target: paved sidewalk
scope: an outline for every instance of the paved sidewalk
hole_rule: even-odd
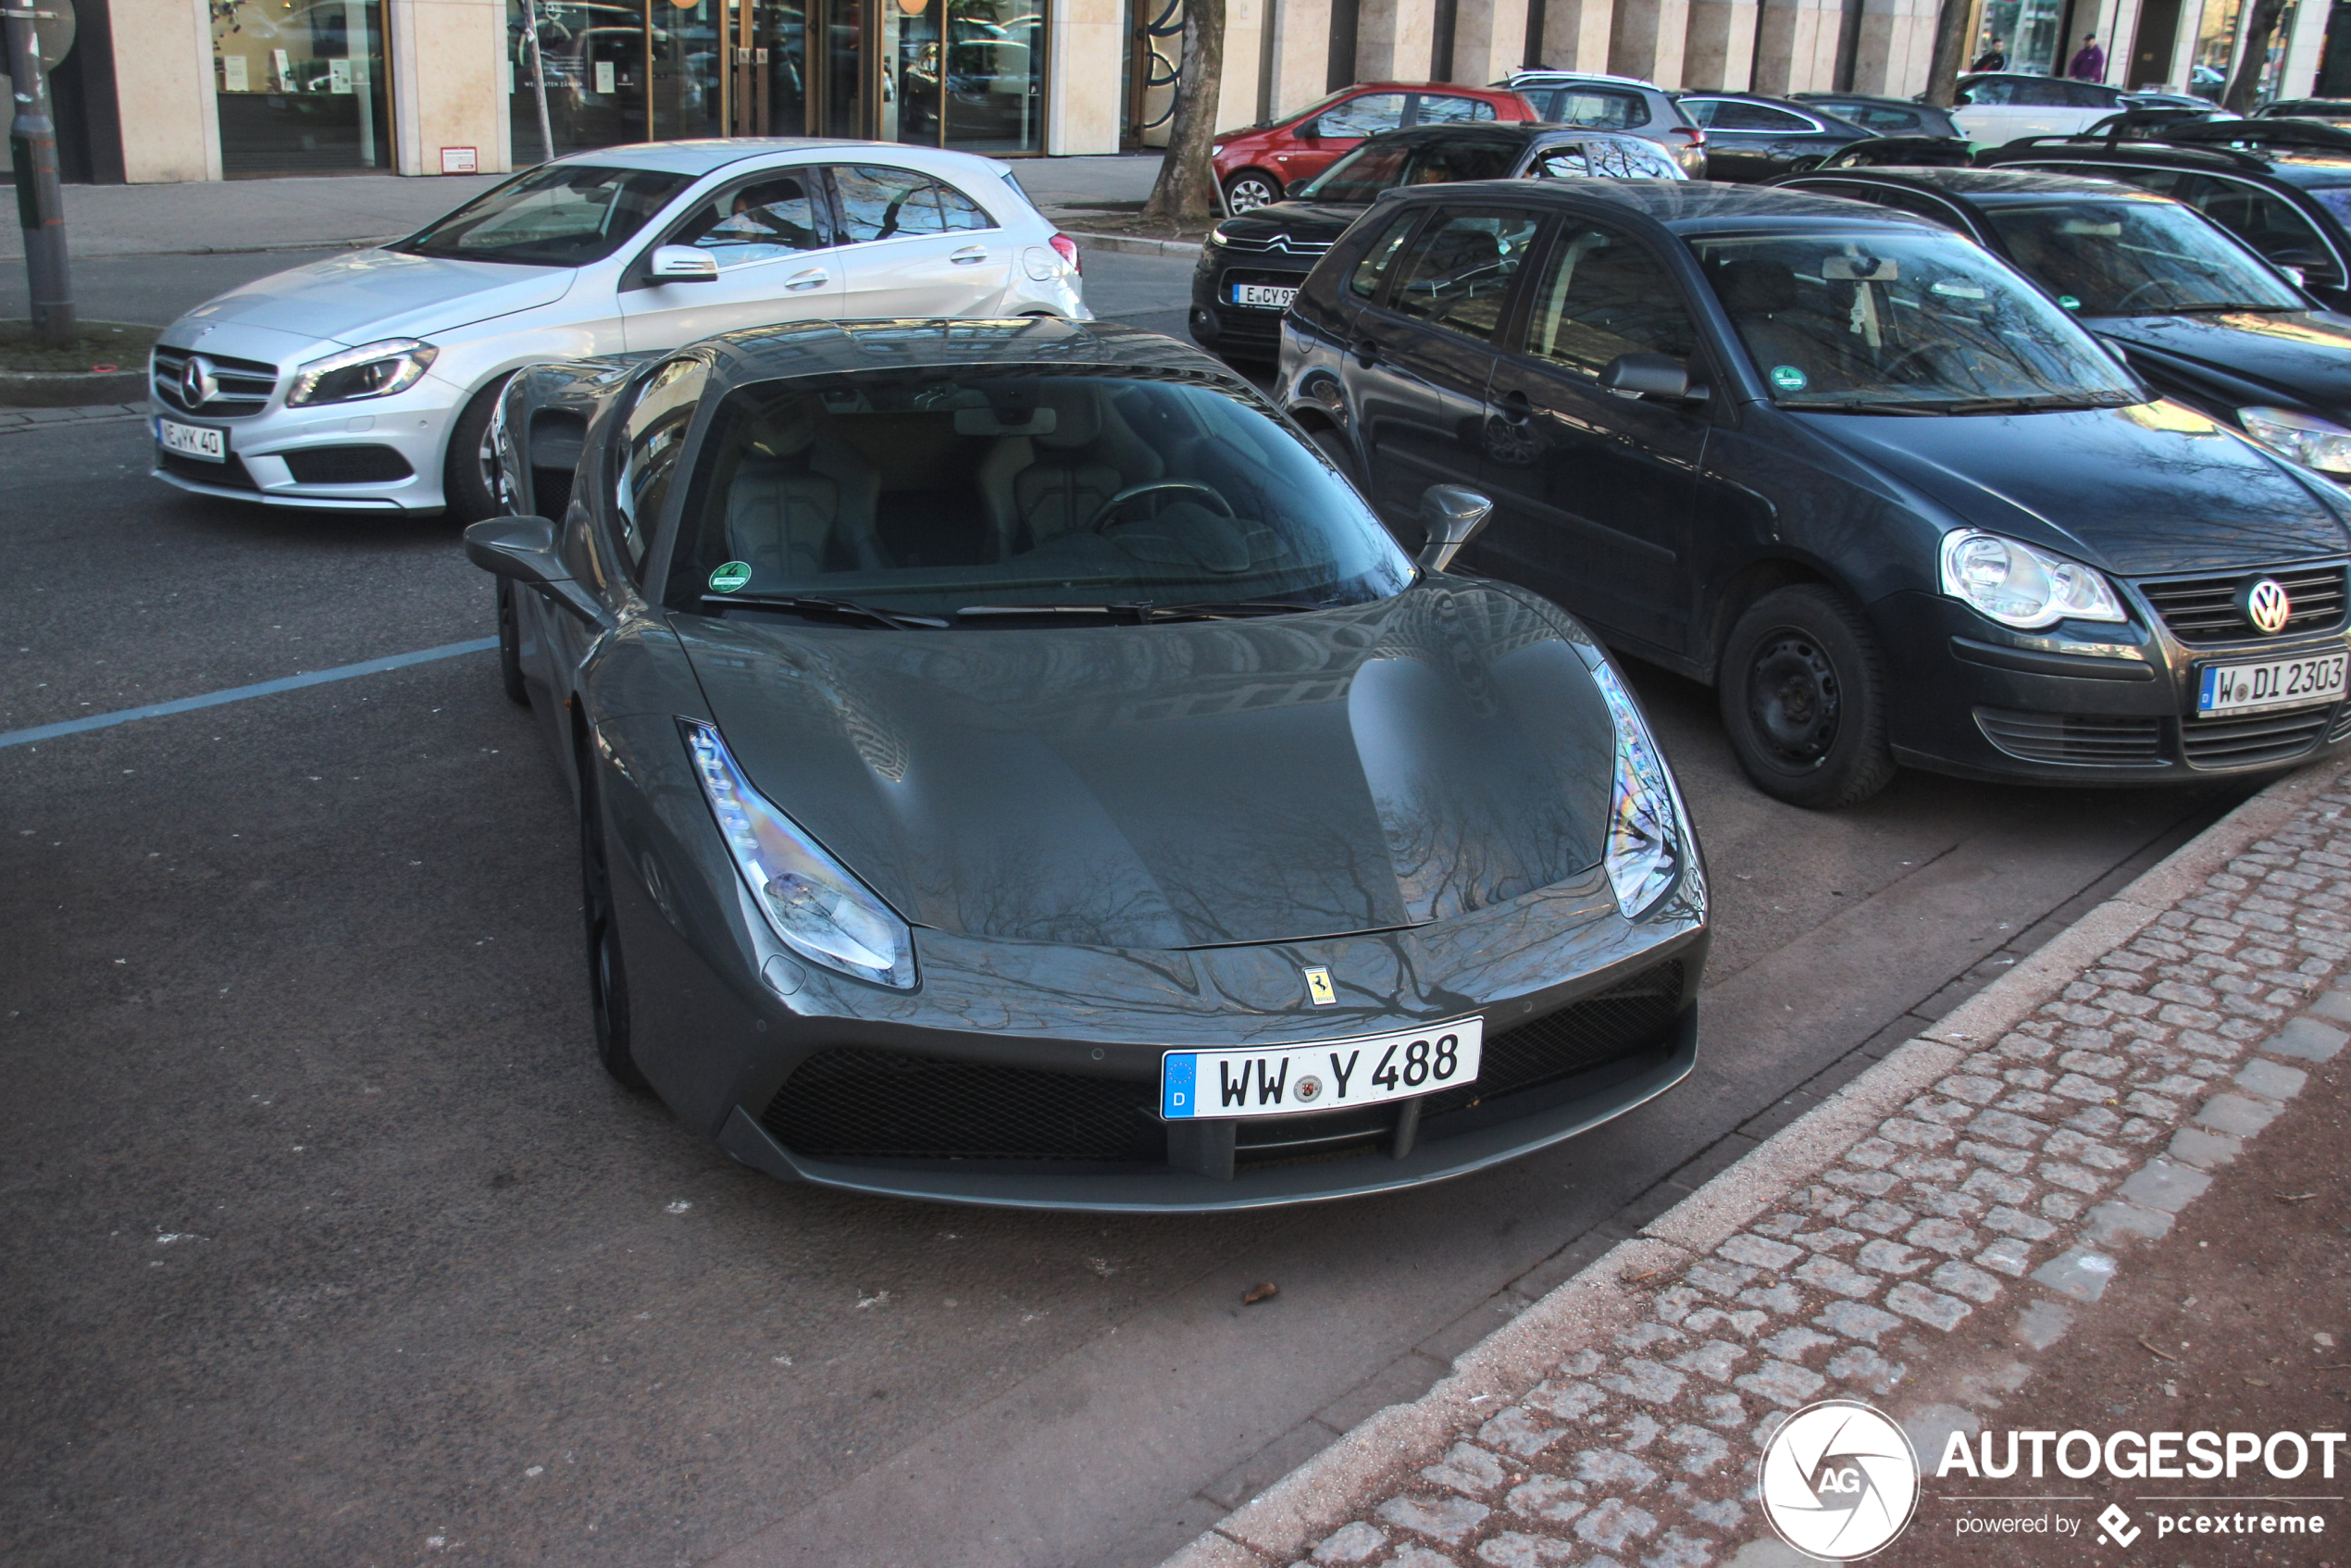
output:
[[[1384,1410],[1200,1537],[1167,1567],[1470,1568],[1789,1568],[1803,1561],[1777,1540],[1754,1500],[1760,1449],[1787,1412],[1822,1398],[1858,1398],[1894,1414],[1933,1466],[1951,1431],[2049,1425],[2025,1413],[2041,1357],[2062,1339],[2097,1325],[2108,1288],[2146,1267],[2158,1242],[2345,1044],[2351,989],[2331,989],[2351,952],[2351,799],[2341,768],[2319,768],[2275,783],[2037,952],[1455,1361],[1453,1375],[1418,1400]],[[2316,1202],[2278,1212],[2335,1245],[2338,1215]],[[1909,1544],[1923,1550],[1950,1522],[1914,1521]]]
[[[70,185],[64,191],[69,252],[83,257],[243,252],[364,244],[408,233],[507,177],[504,176],[402,177],[388,174],[121,186]],[[1151,155],[1019,160],[1014,166],[1026,191],[1050,217],[1076,227],[1119,204],[1147,198],[1160,160]],[[21,232],[12,225],[0,230],[0,260],[22,258]]]

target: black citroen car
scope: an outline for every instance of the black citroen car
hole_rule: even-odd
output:
[[[1783,186],[1869,202],[1944,223],[2005,257],[2097,334],[2121,348],[2149,386],[2341,482],[2351,481],[2351,317],[2325,309],[2224,229],[2183,204],[2131,185],[2084,176],[2004,169],[1874,168],[1793,177]]]
[[[1351,460],[1385,521],[1409,534],[1412,496],[1436,480],[1474,482],[1497,508],[1469,561],[1563,603],[1619,649],[1717,686],[1728,739],[1752,779],[1783,800],[1824,808],[1865,799],[1902,764],[1958,774],[2054,782],[2151,783],[2277,767],[2351,739],[2345,678],[2351,501],[2319,475],[2155,392],[2044,291],[1947,228],[1878,206],[1775,188],[1522,180],[1398,193],[1379,202],[1318,265],[1286,318],[1277,397]]]
[[[1195,341],[1232,359],[1272,359],[1278,346],[1278,317],[1316,260],[1380,193],[1400,187],[1500,178],[1681,180],[1686,178],[1673,157],[1651,141],[1626,133],[1553,124],[1490,121],[1409,128],[1371,137],[1293,196],[1225,219],[1212,230],[1194,274],[1189,328]]]

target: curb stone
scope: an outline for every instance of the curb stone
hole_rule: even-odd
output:
[[[2302,1085],[2298,1070],[2251,1052],[2320,1062],[2342,1047],[2351,998],[2320,989],[2351,952],[2351,901],[2327,892],[2278,835],[2316,804],[2336,819],[2348,803],[2321,800],[2351,769],[2340,762],[2284,777],[2240,805],[1984,989],[1456,1359],[1451,1373],[1417,1400],[1382,1409],[1168,1559],[1162,1568],[1273,1568],[1313,1552],[1316,1562],[1371,1564],[1398,1533],[1461,1547],[1502,1501],[1506,1470],[1574,1433],[1580,1413],[1618,1393],[1642,1434],[1626,1446],[1663,1467],[1678,1443],[1686,1475],[1707,1476],[1723,1446],[1710,1426],[1738,1439],[1750,1418],[1734,1386],[1765,1408],[1754,1442],[1829,1381],[1804,1363],[1813,1349],[1837,1348],[1825,1371],[1867,1396],[1891,1394],[1906,1369],[1876,1352],[1879,1337],[1924,1325],[1944,1331],[2028,1281],[2073,1302],[2095,1301],[2116,1274],[2118,1251],[2168,1230],[2175,1215]],[[1673,1529],[1652,1561],[1762,1568],[1775,1541],[1698,1538]],[[1582,1518],[1576,1533],[1606,1550],[1637,1551],[1659,1520],[1612,1495]],[[2018,1334],[2042,1350],[2067,1332],[2071,1310],[2046,1296],[2023,1303]],[[1665,1432],[1643,1405],[1667,1412],[1687,1384],[1728,1413]],[[2168,977],[2134,996],[2125,988],[2203,954],[2230,989]],[[1536,1538],[1509,1534],[1486,1540],[1480,1562],[1536,1561]],[[1717,1337],[1661,1366],[1670,1348],[1721,1326],[1750,1338],[1781,1319],[1788,1325],[1751,1346]],[[2351,877],[2351,844],[2305,849],[2336,886]],[[1913,1433],[1976,1421],[1964,1408],[1934,1406],[1911,1412]],[[1610,1462],[1655,1476],[1628,1452],[1585,1450],[1585,1476],[1603,1481]],[[2261,971],[2218,955],[2239,940],[2277,943]],[[1926,1219],[1886,1200],[1911,1179],[1945,1218]],[[1697,1505],[1723,1530],[1742,1524],[1743,1505],[1730,1499]],[[2257,884],[2266,875],[2318,906],[2291,911]],[[1405,1544],[1391,1562],[1438,1568],[1450,1559]],[[1735,1380],[1728,1369],[1760,1349],[1773,1359]],[[1565,1500],[1549,1516],[1561,1526],[1589,1505]],[[1811,1286],[1822,1334],[1789,1280]],[[2266,999],[2232,969],[2277,984]],[[1977,1170],[1960,1190],[1947,1188],[1972,1159]],[[1682,1277],[1664,1290],[1642,1283],[1671,1272]],[[2021,1206],[2046,1182],[2035,1213]]]
[[[148,402],[140,401],[63,407],[0,407],[0,434],[50,428],[56,426],[147,417],[151,410]]]
[[[1114,253],[1188,257],[1198,257],[1203,247],[1198,243],[1129,236],[1097,234],[1064,229],[1065,235],[1082,247]]]

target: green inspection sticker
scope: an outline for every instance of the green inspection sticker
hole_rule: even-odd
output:
[[[2070,294],[2059,294],[2057,302],[2064,308],[2070,311],[2075,311],[2081,309],[2081,302],[2076,296]]]
[[[1785,365],[1773,367],[1769,373],[1769,379],[1775,389],[1785,392],[1799,392],[1805,389],[1809,383],[1809,378],[1799,367]]]
[[[713,571],[708,581],[712,591],[723,593],[732,593],[743,588],[751,579],[753,569],[749,564],[740,561],[730,561],[721,565]]]

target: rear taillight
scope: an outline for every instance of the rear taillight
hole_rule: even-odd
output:
[[[1076,242],[1067,235],[1057,232],[1051,237],[1050,244],[1064,260],[1073,271],[1082,275],[1082,263],[1078,247]]]
[[[1693,146],[1701,146],[1705,144],[1705,134],[1702,129],[1685,127],[1670,128],[1669,134],[1686,136]]]

